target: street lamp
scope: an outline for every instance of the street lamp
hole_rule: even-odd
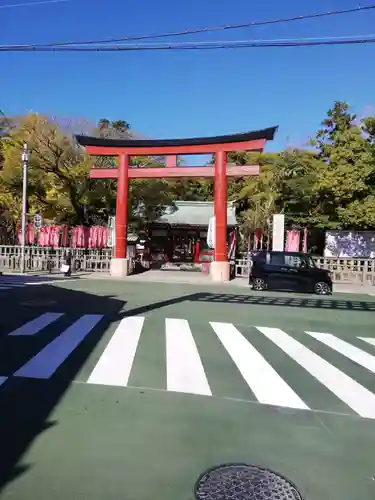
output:
[[[29,155],[27,143],[24,143],[21,157],[23,164],[23,183],[22,206],[22,219],[21,221],[22,225],[21,248],[21,273],[25,273],[25,255],[26,235],[27,213],[27,185],[28,167],[28,163]]]

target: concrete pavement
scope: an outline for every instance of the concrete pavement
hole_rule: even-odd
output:
[[[129,276],[122,280],[125,282],[150,283],[173,283],[199,285],[213,285],[210,276],[207,274],[196,272],[170,271],[152,270],[143,273]],[[333,293],[366,294],[375,294],[375,287],[370,285],[363,285],[351,283],[334,283],[333,288]],[[235,279],[221,285],[224,287],[233,286],[243,288],[249,288],[248,281],[246,278],[235,278]],[[89,279],[114,279],[107,273],[95,273],[84,276]]]
[[[115,282],[122,281],[125,283],[166,283],[187,284],[203,286],[211,286],[214,284],[208,274],[197,272],[171,271],[152,270],[138,274],[130,275],[125,278],[114,278],[107,272],[97,272],[93,273],[87,272],[83,272],[73,273],[70,278],[66,278],[61,274],[39,274],[35,273],[25,274],[4,274],[0,279],[5,281],[8,278],[18,278],[27,283],[34,283],[39,280],[48,282],[79,279],[102,280],[112,280]],[[375,295],[375,286],[352,283],[334,283],[333,288],[333,293],[361,294]],[[231,286],[248,289],[248,282],[246,278],[237,278],[217,286],[226,287]]]

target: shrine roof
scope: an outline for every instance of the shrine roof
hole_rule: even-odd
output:
[[[214,202],[208,201],[175,201],[175,207],[171,207],[166,210],[165,214],[158,218],[155,222],[160,224],[160,223],[172,225],[208,226],[210,218],[214,216]],[[227,225],[232,227],[238,224],[235,215],[235,207],[230,201],[227,205]]]
[[[93,137],[82,135],[76,135],[75,137],[78,143],[82,146],[110,147],[127,148],[141,148],[160,147],[191,146],[225,144],[263,140],[273,140],[278,127],[276,126],[254,131],[250,131],[243,133],[229,135],[205,137],[170,139],[113,139]]]

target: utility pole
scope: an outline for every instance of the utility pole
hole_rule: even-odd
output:
[[[23,184],[22,207],[22,226],[21,249],[21,273],[25,273],[25,256],[26,236],[27,214],[27,194],[28,160],[29,156],[27,143],[24,143],[22,154],[21,158],[23,163]]]

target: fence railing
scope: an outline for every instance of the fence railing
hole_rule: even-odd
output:
[[[72,270],[76,272],[109,272],[113,249],[103,249],[60,248],[54,249],[42,247],[25,247],[25,266],[27,272],[54,273],[60,273],[61,267],[65,262],[65,256],[68,249],[72,254]],[[334,283],[351,283],[375,285],[375,259],[341,258],[331,257],[325,258],[318,257],[314,258],[318,267],[329,270]],[[0,245],[0,271],[21,272],[21,246]],[[247,258],[236,259],[235,266],[235,276],[247,279],[251,268],[251,260]]]
[[[240,259],[236,259],[235,264],[235,276],[241,278],[248,278],[250,273],[251,267],[251,260],[246,258],[242,258]]]
[[[345,258],[327,257],[323,258],[319,257],[314,259],[319,268],[327,269],[331,274],[332,281],[336,283],[352,283],[368,285],[375,285],[375,259]]]
[[[112,249],[102,249],[60,248],[54,249],[42,247],[25,247],[25,267],[27,272],[56,273],[60,273],[61,267],[65,262],[66,251],[70,250],[72,255],[72,271],[95,272],[108,272],[110,268],[110,262],[112,255]],[[17,272],[21,272],[21,246],[16,246],[0,245],[0,271]]]
[[[369,285],[375,285],[375,259],[346,258],[326,257],[313,257],[317,267],[327,269],[331,274],[332,281],[336,283],[349,283]],[[251,260],[246,258],[236,259],[236,277],[248,278],[251,267]]]

